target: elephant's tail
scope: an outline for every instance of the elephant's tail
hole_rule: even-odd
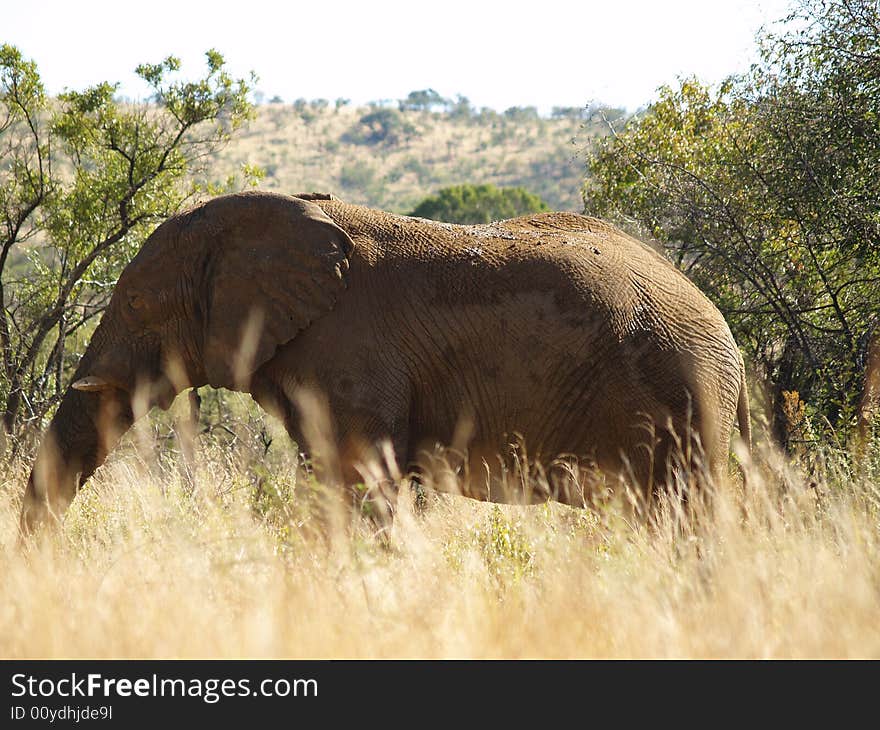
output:
[[[751,453],[752,445],[752,439],[750,417],[750,409],[747,385],[745,374],[745,368],[741,361],[741,380],[740,391],[737,406],[737,416],[740,436],[748,452]]]

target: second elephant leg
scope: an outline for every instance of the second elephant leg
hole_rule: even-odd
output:
[[[397,505],[399,487],[402,476],[400,460],[406,453],[407,440],[405,435],[400,433],[390,437],[379,427],[354,430],[346,429],[346,433],[339,439],[339,453],[342,476],[350,505],[356,513],[366,517],[377,533],[387,533],[391,529]]]

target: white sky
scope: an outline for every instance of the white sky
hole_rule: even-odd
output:
[[[534,105],[546,112],[553,106],[583,106],[591,100],[635,109],[653,98],[656,87],[689,73],[714,83],[732,72],[744,71],[755,58],[754,35],[760,26],[783,17],[789,0],[505,0],[320,0],[277,2],[262,0],[211,1],[127,0],[6,0],[0,4],[0,41],[15,45],[36,62],[50,93],[107,80],[121,82],[121,93],[137,98],[145,94],[132,70],[141,62],[157,62],[171,53],[181,58],[187,75],[204,72],[204,51],[213,46],[224,55],[231,71],[238,76],[255,70],[265,97],[350,98],[356,103],[405,97],[409,91],[432,87],[445,96],[466,95],[473,104],[502,110],[513,105]]]

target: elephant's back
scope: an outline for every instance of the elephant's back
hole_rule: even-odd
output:
[[[493,225],[502,231],[511,233],[520,244],[507,250],[507,260],[548,261],[570,284],[559,286],[559,277],[554,277],[560,292],[565,292],[605,314],[614,337],[622,341],[634,336],[640,339],[648,335],[679,350],[704,349],[727,353],[735,345],[723,316],[710,300],[666,258],[649,246],[600,219],[569,213],[548,213],[516,218]],[[577,300],[569,306],[579,306]]]
[[[335,200],[318,201],[326,213],[351,235],[368,266],[385,268],[391,279],[405,278],[411,282],[420,281],[426,304],[438,306],[481,305],[522,297],[530,303],[536,296],[553,300],[547,314],[577,323],[579,316],[618,341],[653,339],[676,351],[710,353],[705,356],[726,361],[739,355],[723,316],[702,292],[667,259],[647,245],[600,219],[567,212],[534,214],[483,225],[456,225],[397,215]]]

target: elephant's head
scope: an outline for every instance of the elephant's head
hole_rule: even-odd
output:
[[[285,343],[332,307],[343,286],[353,242],[315,203],[308,200],[265,193],[245,193],[217,198],[159,225],[121,275],[109,305],[83,357],[42,442],[23,500],[21,522],[24,532],[66,508],[80,486],[104,460],[112,447],[140,413],[155,405],[166,409],[180,390],[205,385],[246,390],[253,373]]]

